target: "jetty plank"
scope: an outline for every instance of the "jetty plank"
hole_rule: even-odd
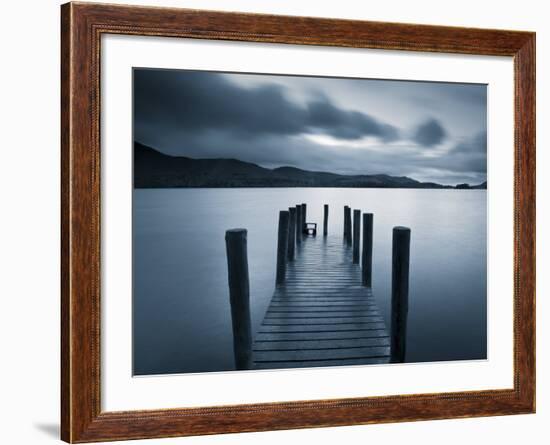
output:
[[[303,340],[273,341],[257,341],[254,351],[271,351],[304,350],[312,350],[338,348],[354,348],[378,346],[379,347],[390,347],[390,339],[383,337],[368,337],[364,338],[325,339]]]
[[[269,361],[265,362],[261,361],[255,363],[255,369],[273,369],[309,367],[320,367],[343,366],[351,366],[371,364],[383,364],[388,363],[387,357],[378,357],[376,358],[341,359],[330,359],[306,361]]]
[[[351,317],[379,316],[379,312],[375,310],[373,311],[365,311],[364,309],[352,310],[312,310],[290,309],[277,309],[271,310],[266,313],[266,319],[281,319],[304,318],[304,317],[311,318],[323,318],[342,317],[346,318]]]
[[[305,333],[300,332],[286,333],[258,333],[255,339],[255,345],[260,342],[271,341],[290,341],[297,340],[306,341],[329,340],[349,339],[366,338],[385,338],[389,340],[388,332],[384,329],[378,330],[371,330],[364,332],[353,333],[345,332],[327,332]]]
[[[321,360],[375,358],[388,356],[389,352],[389,346],[377,347],[379,346],[367,346],[365,347],[353,347],[345,348],[337,347],[321,349],[309,349],[287,350],[281,351],[277,350],[265,351],[255,351],[255,362],[276,361],[292,361]]]

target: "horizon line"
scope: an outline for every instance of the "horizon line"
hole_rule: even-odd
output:
[[[422,181],[418,180],[413,177],[405,175],[393,175],[389,173],[335,173],[330,171],[318,170],[310,170],[285,164],[278,167],[266,167],[255,162],[247,161],[232,157],[197,158],[188,156],[168,154],[157,148],[136,140],[133,140],[135,150],[135,143],[145,147],[146,147],[162,155],[173,158],[196,160],[218,160],[235,161],[252,165],[262,168],[266,170],[273,171],[278,169],[289,168],[309,173],[316,173],[329,174],[339,176],[355,177],[366,176],[372,177],[381,176],[385,176],[393,178],[406,178],[417,182],[421,184],[435,184],[444,187],[456,188],[457,186],[466,184],[474,187],[489,183],[488,182],[487,178],[479,183],[474,183],[460,182],[452,184],[443,184],[433,181]]]

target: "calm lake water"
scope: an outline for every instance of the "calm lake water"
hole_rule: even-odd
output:
[[[274,289],[278,211],[300,203],[307,203],[307,221],[322,224],[323,203],[330,204],[329,235],[341,237],[343,230],[343,206],[347,205],[374,214],[373,291],[388,328],[390,324],[392,226],[403,225],[411,228],[411,251],[407,362],[486,359],[486,190],[347,189],[315,188],[238,188],[234,189],[138,189],[134,191],[133,238],[134,272],[134,374],[139,375],[234,370],[224,235],[226,229],[240,227],[248,228],[248,245],[252,323],[253,333],[258,330]]]

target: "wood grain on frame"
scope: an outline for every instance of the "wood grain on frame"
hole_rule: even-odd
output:
[[[82,3],[69,3],[62,6],[61,83],[61,198],[62,202],[61,285],[61,437],[67,442],[82,442],[270,430],[433,419],[530,413],[535,410],[535,33],[524,32],[264,15]],[[501,390],[324,400],[217,407],[120,412],[101,412],[100,395],[100,129],[100,39],[102,34],[146,35],[261,42],[509,56],[514,56],[515,92],[514,339],[514,389]]]

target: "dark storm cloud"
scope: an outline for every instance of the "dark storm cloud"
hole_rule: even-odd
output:
[[[219,74],[195,72],[136,70],[134,73],[136,138],[148,137],[150,131],[154,131],[156,127],[165,131],[186,129],[195,132],[211,129],[229,131],[241,137],[263,136],[267,134],[290,135],[313,132],[326,134],[338,139],[354,140],[369,136],[373,136],[385,141],[396,140],[398,132],[395,127],[379,122],[367,114],[356,111],[344,110],[336,106],[324,97],[302,106],[290,101],[285,97],[283,88],[277,85],[260,86],[252,89],[245,89],[231,83]]]
[[[136,69],[134,73],[134,139],[166,153],[197,158],[235,158],[272,168],[287,165],[310,170],[331,171],[346,174],[377,174],[406,175],[421,180],[448,183],[466,182],[477,183],[484,181],[486,174],[486,158],[485,87],[419,82],[376,81],[244,75],[189,71]],[[437,107],[426,107],[427,102],[435,103]]]
[[[287,100],[281,93],[281,89],[276,86],[261,87],[250,91],[234,86],[221,76],[209,73],[171,71],[135,70],[134,75],[136,133],[139,139],[142,124],[155,125],[165,130],[176,130],[187,129],[196,132],[214,127],[219,130],[230,129],[241,134],[250,133],[260,135],[268,133],[287,134],[295,134],[302,130],[301,123],[304,119],[304,111]]]
[[[369,115],[355,111],[346,111],[338,108],[331,103],[327,98],[310,103],[307,108],[308,116],[306,126],[318,129],[320,131],[339,139],[359,139],[365,136],[375,136],[384,141],[392,141],[397,139],[398,135],[398,130],[391,125],[380,123]]]
[[[419,144],[429,147],[437,145],[443,142],[446,136],[446,132],[442,125],[435,119],[431,119],[418,126],[413,136],[413,140]]]

